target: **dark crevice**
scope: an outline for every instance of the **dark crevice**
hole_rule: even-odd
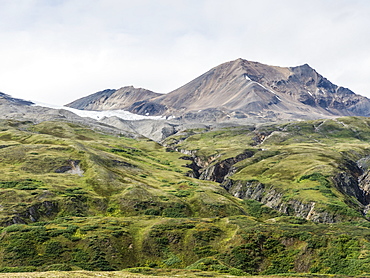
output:
[[[180,158],[191,161],[191,163],[185,166],[193,170],[189,174],[189,176],[199,179],[204,180],[214,181],[220,183],[220,184],[224,182],[226,178],[237,170],[232,168],[235,164],[245,159],[253,156],[255,152],[250,150],[246,150],[246,151],[234,157],[229,158],[213,164],[209,165],[206,163],[202,162],[195,156],[189,157],[189,156]]]

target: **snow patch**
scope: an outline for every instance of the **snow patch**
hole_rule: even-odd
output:
[[[263,88],[264,89],[270,92],[275,95],[279,98],[276,93],[277,92],[275,92],[272,90],[268,88],[267,88],[263,85],[257,82],[254,82]]]
[[[82,117],[88,117],[96,120],[100,120],[104,118],[105,117],[110,117],[115,116],[124,120],[137,120],[148,119],[159,120],[164,118],[161,116],[144,116],[131,113],[127,111],[121,110],[115,110],[95,111],[81,110],[63,106],[60,106],[42,103],[33,101],[35,104],[32,106],[39,106],[51,108],[56,109],[63,109],[74,113]]]
[[[244,76],[247,81],[251,81],[251,80],[246,73],[245,75],[244,73]]]
[[[309,91],[307,91],[309,95],[313,96],[311,92]]]

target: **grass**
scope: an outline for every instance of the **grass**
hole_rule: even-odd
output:
[[[88,129],[68,123],[45,122],[35,125],[22,126],[22,130],[7,125],[3,121],[3,133],[7,134],[8,141],[2,141],[9,146],[0,149],[0,163],[2,171],[3,194],[12,195],[15,203],[33,204],[40,200],[57,199],[61,200],[71,197],[70,189],[77,187],[82,188],[85,195],[77,193],[71,195],[85,197],[90,205],[85,208],[78,207],[78,200],[73,200],[71,209],[58,213],[62,215],[94,215],[107,215],[113,213],[118,216],[143,214],[144,210],[150,209],[147,204],[140,205],[144,200],[158,206],[163,206],[162,211],[172,205],[166,199],[181,203],[193,197],[195,193],[192,188],[183,189],[186,183],[196,183],[190,178],[184,177],[185,173],[189,171],[185,166],[186,161],[179,159],[182,155],[175,152],[170,152],[153,141],[132,139],[112,136],[96,133]],[[7,184],[23,181],[31,176],[42,184],[29,192],[20,192],[17,187],[7,189]],[[80,165],[84,172],[83,176],[55,173],[56,170],[69,165],[70,160],[80,161]],[[210,182],[202,182],[198,188],[207,191],[215,189],[216,185],[209,186]],[[168,181],[168,191],[159,187],[164,179]],[[94,206],[95,203],[105,202],[103,198],[111,203]],[[116,208],[104,212],[104,207]],[[178,184],[178,180],[183,180],[184,184]],[[125,205],[129,198],[129,208]],[[138,204],[133,210],[133,202]],[[173,195],[169,190],[176,190]],[[235,199],[232,203],[238,205]],[[154,197],[154,201],[148,200]],[[82,133],[85,137],[81,138]]]
[[[213,161],[218,161],[218,157],[225,159],[236,156],[238,154],[246,150],[253,141],[249,128],[243,127],[235,127],[220,130],[205,132],[207,130],[201,130],[194,134],[193,130],[186,131],[185,134],[172,136],[166,139],[165,144],[170,146],[174,145],[180,149],[196,151],[197,156],[204,158],[209,158],[213,157]]]
[[[333,185],[333,178],[338,172],[348,171],[349,161],[355,161],[370,154],[370,120],[362,118],[345,118],[336,120],[313,121],[270,126],[229,128],[222,130],[191,130],[167,139],[167,148],[147,139],[134,139],[98,133],[82,126],[61,122],[45,122],[35,125],[28,122],[0,121],[0,195],[2,199],[0,214],[0,271],[7,272],[5,277],[12,277],[14,271],[51,271],[19,274],[24,277],[84,277],[101,275],[107,277],[146,277],[144,275],[194,277],[229,277],[236,275],[278,274],[288,277],[311,277],[295,273],[304,272],[337,275],[357,275],[370,273],[370,242],[368,221],[356,213],[356,202]],[[315,202],[315,210],[341,216],[342,223],[322,224],[282,214],[254,200],[241,200],[231,195],[216,182],[190,178],[183,154],[169,150],[170,147],[189,150],[202,159],[207,168],[249,150],[252,156],[234,164],[237,170],[229,176],[230,180],[244,184],[263,184],[266,188],[280,192],[282,201]],[[71,161],[77,161],[83,172],[82,176],[58,170],[71,165]]]
[[[199,131],[195,133],[191,131],[168,138],[166,143],[174,148],[183,149],[190,151],[204,162],[205,168],[210,167],[244,152],[247,148],[255,155],[240,161],[233,165],[236,169],[236,173],[227,178],[235,184],[245,184],[248,180],[263,184],[266,188],[275,189],[282,193],[284,200],[297,200],[304,203],[315,202],[317,210],[341,213],[333,207],[349,208],[341,211],[352,218],[360,208],[357,201],[343,193],[333,182],[334,178],[341,172],[356,179],[358,174],[350,171],[348,162],[355,165],[357,161],[370,155],[370,119],[360,117],[349,117],[329,120],[321,120],[289,123],[278,125],[263,125],[255,129],[244,127],[222,129],[215,131]],[[315,180],[299,180],[303,176],[318,172],[326,177],[331,186],[323,187]],[[357,212],[357,218],[361,216]]]
[[[67,277],[74,278],[95,277],[126,278],[139,278],[159,277],[157,278],[166,277],[187,277],[191,278],[208,277],[241,277],[228,274],[223,274],[212,272],[208,272],[193,270],[175,270],[159,270],[152,274],[148,274],[132,273],[128,271],[99,272],[81,271],[70,271],[66,272],[58,271],[52,271],[36,273],[11,273],[1,274],[0,272],[0,277],[11,277],[34,278],[44,278],[48,277],[57,278]],[[340,278],[355,277],[357,276],[335,275],[318,275],[296,274],[289,274],[287,275],[264,275],[262,276],[248,275],[248,277],[253,278],[270,278],[293,277],[318,277],[327,278],[325,277]]]
[[[258,217],[238,216],[215,218],[166,218],[155,216],[117,217],[66,217],[30,225],[14,225],[4,228],[0,233],[2,237],[0,250],[5,250],[2,254],[2,269],[8,271],[23,271],[32,266],[35,270],[68,268],[73,271],[82,268],[89,270],[131,268],[131,272],[137,273],[170,276],[177,272],[173,268],[184,268],[191,265],[199,270],[207,270],[222,271],[211,275],[216,277],[234,273],[234,268],[246,272],[252,272],[262,268],[269,272],[269,262],[275,261],[279,265],[282,258],[276,255],[280,253],[294,262],[282,271],[296,271],[297,263],[302,261],[300,254],[311,254],[305,260],[307,268],[302,271],[308,271],[310,267],[316,267],[316,272],[325,273],[331,255],[345,251],[349,262],[361,264],[362,268],[345,264],[331,273],[339,273],[355,275],[369,271],[368,266],[370,245],[368,236],[369,228],[361,226],[361,223],[344,223],[328,225],[311,223],[298,218],[281,216],[264,220],[255,213],[270,213],[250,204],[244,204],[250,206],[250,212]],[[255,247],[257,238],[260,252],[253,268],[239,264],[239,258],[250,244]],[[274,251],[277,245],[282,249],[278,252]],[[6,266],[11,261],[13,269]],[[185,271],[186,276],[195,274]],[[200,271],[199,276],[208,275]],[[207,258],[212,260],[203,261]]]

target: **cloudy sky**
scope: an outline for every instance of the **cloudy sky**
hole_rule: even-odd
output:
[[[295,66],[307,63],[334,83],[349,88],[355,92],[370,97],[370,1],[364,0],[200,0],[0,0],[0,91],[16,97],[54,104],[65,104],[76,99],[107,88],[118,88],[129,85],[146,88],[159,93],[168,93],[221,63],[239,58],[280,66]]]

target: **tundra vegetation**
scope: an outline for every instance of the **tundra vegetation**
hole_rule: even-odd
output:
[[[366,215],[369,203],[368,168],[370,164],[370,119],[357,117],[255,126],[249,126],[212,130],[201,129],[184,131],[167,138],[162,145],[145,138],[135,139],[99,133],[83,126],[64,122],[44,122],[40,123],[0,120],[0,271],[11,277],[16,272],[32,272],[29,277],[37,277],[41,272],[50,271],[47,277],[78,277],[88,277],[88,271],[110,271],[107,277],[135,277],[148,275],[196,277],[262,275],[273,278],[275,274],[308,277],[315,274],[337,276],[370,275],[370,224]]]

